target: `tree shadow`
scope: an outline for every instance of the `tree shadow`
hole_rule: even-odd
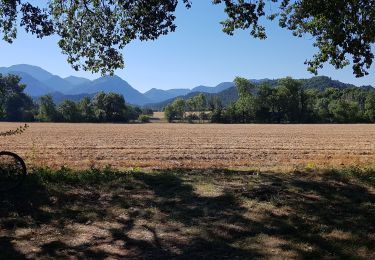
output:
[[[373,188],[357,182],[345,181],[332,174],[319,177],[309,174],[259,174],[221,170],[210,170],[211,173],[172,170],[158,173],[116,173],[95,175],[95,182],[69,175],[66,182],[60,175],[56,180],[30,177],[21,189],[1,195],[0,200],[0,249],[9,259],[26,257],[33,258],[43,257],[60,258],[106,258],[163,259],[178,258],[211,259],[238,258],[242,259],[278,257],[285,258],[371,258],[375,253],[375,222],[375,197]],[[207,190],[216,189],[211,193],[201,193],[197,187],[202,182]]]

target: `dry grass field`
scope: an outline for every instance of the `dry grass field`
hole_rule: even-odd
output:
[[[356,166],[367,166],[375,163],[375,125],[235,125],[197,124],[168,124],[164,123],[140,124],[64,124],[32,123],[27,131],[22,135],[10,137],[1,137],[0,142],[0,150],[8,150],[16,152],[23,156],[30,165],[59,167],[64,165],[76,169],[80,169],[92,166],[100,167],[110,165],[119,168],[139,167],[160,169],[173,168],[246,168],[264,170],[294,170],[318,167],[322,168]],[[15,128],[19,124],[11,123],[0,123],[0,131]]]

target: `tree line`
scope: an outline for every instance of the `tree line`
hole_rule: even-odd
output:
[[[216,96],[208,96],[202,93],[187,100],[177,99],[165,107],[164,111],[166,119],[170,122],[193,122],[232,123],[375,123],[375,89],[357,87],[341,89],[336,88],[316,89],[307,89],[302,87],[302,82],[291,78],[280,79],[276,87],[266,83],[258,86],[243,78],[236,78],[235,83],[239,98],[228,106],[224,106],[222,101]],[[10,75],[4,76],[0,74],[0,121],[17,121],[66,122],[127,122],[135,120],[147,122],[152,111],[143,110],[138,107],[127,105],[123,96],[115,93],[98,92],[92,99],[86,97],[77,102],[66,100],[57,106],[50,95],[40,97],[37,101],[33,101],[31,97],[24,93],[25,85],[21,84],[18,76]]]
[[[187,100],[177,99],[173,102],[165,107],[164,111],[166,119],[170,122],[196,122],[197,119],[201,122],[208,120],[213,123],[375,123],[375,89],[353,87],[344,89],[332,88],[327,88],[322,90],[316,89],[306,89],[302,87],[302,82],[289,77],[278,81],[277,87],[272,87],[267,83],[257,86],[251,83],[248,79],[236,78],[235,83],[239,97],[236,101],[225,107],[218,97],[206,97],[203,93]]]
[[[91,99],[87,97],[83,98],[78,102],[66,100],[57,106],[54,102],[52,96],[48,95],[42,96],[35,103],[31,97],[24,93],[25,85],[21,84],[19,76],[10,75],[4,76],[0,74],[0,120],[5,121],[25,121],[29,122],[33,121],[48,122],[96,122],[100,123],[105,122],[127,122],[139,119],[144,122],[148,119],[143,114],[150,111],[142,111],[140,108],[127,105],[123,96],[115,93],[109,93],[99,92]]]

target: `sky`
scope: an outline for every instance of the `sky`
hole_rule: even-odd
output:
[[[304,61],[311,58],[316,51],[313,45],[314,40],[309,35],[301,38],[293,37],[290,31],[278,27],[277,22],[265,22],[268,35],[268,40],[260,40],[252,38],[248,31],[236,31],[235,36],[229,36],[222,32],[222,28],[219,22],[225,19],[224,6],[212,5],[210,0],[194,0],[191,9],[187,10],[180,4],[176,13],[177,31],[161,37],[157,40],[145,42],[133,41],[122,50],[125,60],[125,68],[114,73],[142,92],[155,88],[163,89],[180,88],[192,88],[199,85],[214,86],[222,82],[231,81],[237,76],[253,79],[259,79],[268,78],[272,79],[290,76],[294,78],[308,78],[313,76],[307,69]],[[76,72],[71,67],[57,45],[58,37],[54,36],[38,40],[35,36],[25,33],[23,29],[19,29],[18,36],[13,45],[0,40],[0,67],[6,67],[17,64],[27,64],[39,66],[56,75],[63,77],[72,75],[95,79],[102,75],[83,71]],[[325,75],[343,82],[359,85],[375,85],[375,65],[369,71],[371,75],[356,79],[350,66],[342,70],[336,70],[330,64],[326,64],[324,68],[319,71],[319,75]]]

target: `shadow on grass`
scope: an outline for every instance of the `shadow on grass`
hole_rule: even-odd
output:
[[[0,195],[0,253],[6,259],[47,257],[58,258],[142,258],[146,259],[189,258],[195,259],[252,258],[375,258],[375,203],[374,186],[349,175],[338,172],[322,174],[305,173],[293,174],[259,174],[221,170],[196,171],[182,170],[147,173],[140,172],[124,173],[107,169],[103,172],[96,170],[77,173],[66,169],[56,172],[44,169],[35,171],[20,189]]]

